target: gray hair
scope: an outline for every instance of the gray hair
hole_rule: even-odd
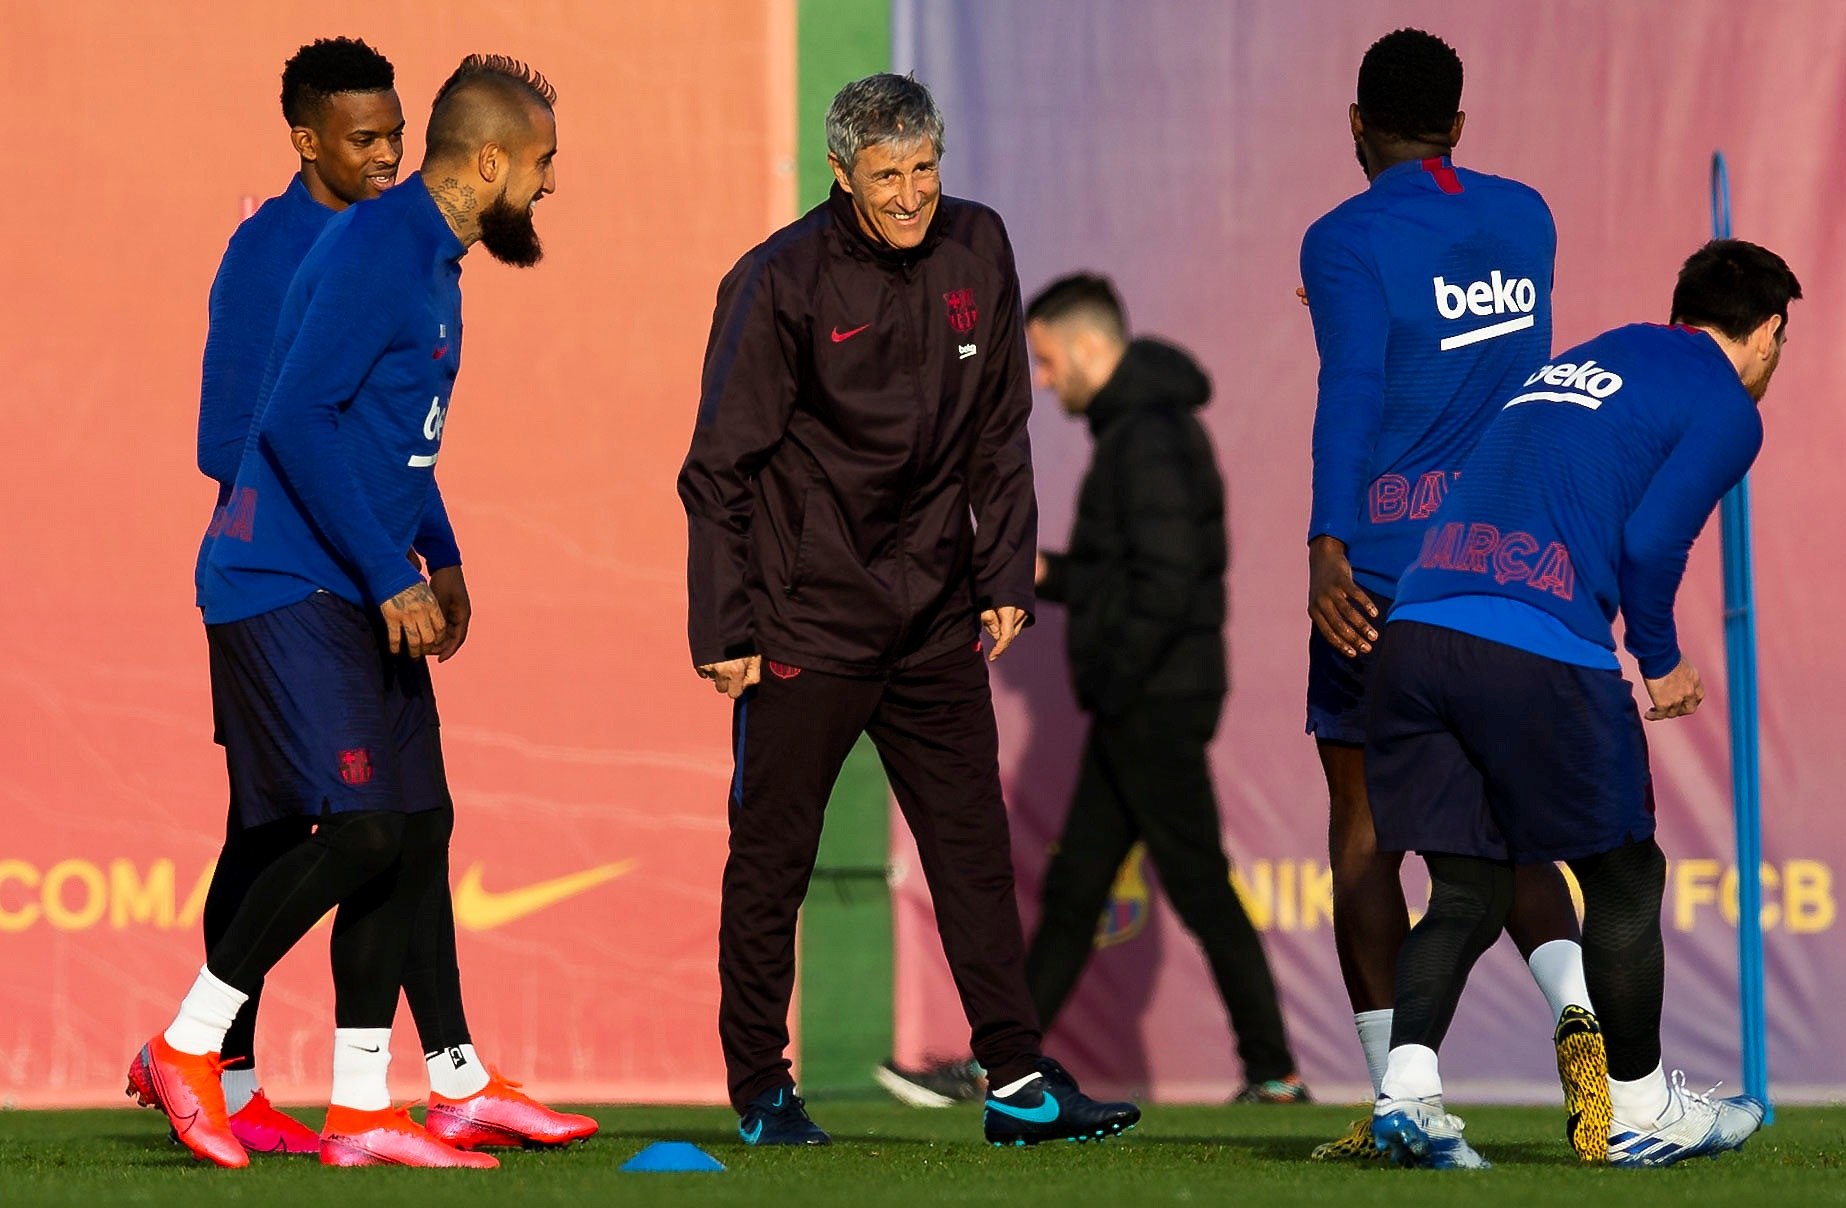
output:
[[[907,143],[928,138],[939,157],[943,153],[944,120],[929,90],[911,75],[880,73],[849,83],[836,94],[827,113],[825,126],[828,151],[850,174],[859,152],[867,146],[888,142]]]

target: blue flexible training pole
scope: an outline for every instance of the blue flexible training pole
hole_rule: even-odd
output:
[[[1721,511],[1727,687],[1738,879],[1741,1052],[1745,1092],[1769,1102],[1763,933],[1761,923],[1761,842],[1757,678],[1749,486],[1747,475],[1722,501]],[[1723,151],[1715,151],[1711,161],[1710,200],[1714,238],[1731,238],[1732,226],[1728,175]]]

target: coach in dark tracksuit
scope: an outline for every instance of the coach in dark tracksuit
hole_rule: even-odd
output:
[[[796,919],[815,861],[825,803],[845,757],[862,731],[873,739],[917,845],[977,1056],[990,1071],[988,1139],[1037,1141],[1080,1126],[1118,1132],[1139,1116],[1130,1105],[1102,1120],[1064,1075],[1041,1077],[1040,1033],[1025,984],[991,695],[978,636],[985,627],[996,659],[1029,620],[1037,523],[1029,449],[1030,383],[1011,248],[999,217],[985,207],[941,195],[937,174],[942,118],[922,84],[881,74],[843,88],[828,115],[828,145],[838,184],[827,201],[744,256],[721,284],[706,358],[698,423],[678,484],[689,519],[689,630],[693,664],[734,700],[735,769],[720,927],[720,1029],[731,1095],[747,1142],[825,1143],[793,1095],[787,1049]]]
[[[1069,606],[1068,655],[1079,703],[1092,717],[1072,807],[1044,883],[1042,919],[1027,956],[1028,978],[1040,1018],[1049,1028],[1090,956],[1097,921],[1119,868],[1137,841],[1144,842],[1177,913],[1202,946],[1234,1026],[1247,1081],[1240,1101],[1285,1102],[1306,1099],[1287,1044],[1273,980],[1259,938],[1231,887],[1207,756],[1228,687],[1222,628],[1226,614],[1224,490],[1208,437],[1193,413],[1210,399],[1210,382],[1188,354],[1156,339],[1127,340],[1121,304],[1107,278],[1078,274],[1050,284],[1028,307],[1028,337],[1041,384],[1054,390],[1067,411],[1085,416],[1095,442],[1093,459],[1082,483],[1069,552],[1042,556],[1038,596]]]

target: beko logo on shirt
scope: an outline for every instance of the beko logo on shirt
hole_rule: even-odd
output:
[[[1456,320],[1471,316],[1483,318],[1511,314],[1517,317],[1445,337],[1440,342],[1441,350],[1446,351],[1534,327],[1537,293],[1535,283],[1529,278],[1509,277],[1494,269],[1487,279],[1464,284],[1453,284],[1438,276],[1432,279],[1436,308],[1443,319]]]
[[[443,401],[439,395],[433,397],[422,429],[424,438],[439,443],[446,420],[446,410],[443,405]],[[433,453],[413,455],[407,460],[407,466],[414,468],[433,466],[438,461],[439,449]]]
[[[1526,388],[1542,382],[1563,389],[1527,391],[1510,399],[1502,409],[1529,402],[1573,403],[1595,411],[1608,398],[1623,386],[1623,378],[1589,359],[1580,364],[1568,363],[1547,364],[1536,371],[1521,385]]]

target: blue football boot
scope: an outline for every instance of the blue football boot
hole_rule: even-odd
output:
[[[744,1142],[752,1146],[822,1146],[831,1144],[831,1136],[814,1124],[805,1111],[804,1102],[794,1091],[793,1086],[785,1086],[764,1094],[747,1104],[740,1118],[738,1132]]]
[[[1463,1135],[1464,1124],[1460,1118],[1445,1111],[1441,1096],[1427,1098],[1378,1098],[1371,1123],[1375,1146],[1400,1166],[1440,1169],[1488,1169],[1492,1165],[1468,1144]]]
[[[1040,1058],[1037,1075],[1024,1086],[1003,1098],[990,1090],[984,1106],[983,1125],[986,1140],[997,1146],[1026,1146],[1056,1140],[1086,1142],[1116,1136],[1134,1127],[1140,1119],[1140,1108],[1129,1102],[1098,1102],[1083,1094],[1070,1074],[1053,1059]]]

